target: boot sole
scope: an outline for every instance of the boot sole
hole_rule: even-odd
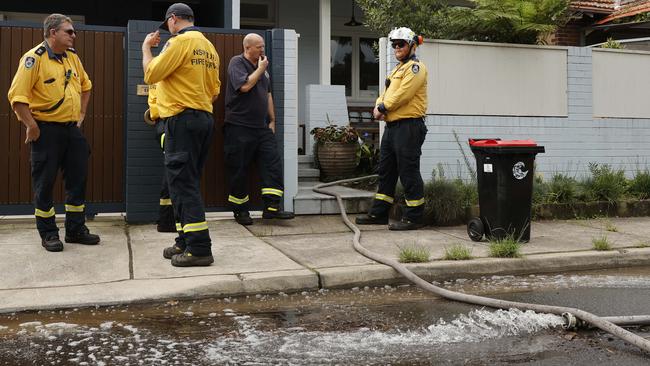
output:
[[[296,217],[294,216],[287,217],[269,216],[265,216],[263,215],[262,219],[271,219],[288,220],[293,219]]]
[[[171,265],[177,267],[183,267],[204,266],[209,266],[215,261],[211,255],[209,258],[204,258],[196,259],[190,262],[176,262],[172,257]]]
[[[388,221],[382,222],[356,222],[355,220],[355,224],[360,225],[387,225],[388,223]]]
[[[86,245],[95,245],[99,244],[100,240],[99,238],[97,241],[82,241],[71,239],[70,239],[66,237],[65,240],[66,243],[70,243]]]
[[[64,248],[62,243],[60,246],[46,246],[42,245],[46,251],[51,252],[62,252]]]
[[[389,226],[389,230],[394,231],[405,231],[416,230],[420,229],[424,227],[424,225],[420,224],[421,225],[416,225],[408,227],[398,227],[390,225]]]

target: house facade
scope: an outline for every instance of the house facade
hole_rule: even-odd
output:
[[[644,50],[649,50],[646,38],[650,38],[650,22],[634,20],[634,17],[650,12],[650,0],[571,0],[569,10],[572,17],[568,24],[557,31],[551,42],[555,45],[566,46],[586,46],[595,45],[606,42],[609,38],[629,44],[625,48]]]

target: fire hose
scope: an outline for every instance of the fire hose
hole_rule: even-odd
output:
[[[354,234],[353,247],[358,253],[372,260],[389,266],[416,285],[425,290],[447,299],[460,302],[507,310],[513,308],[534,311],[540,313],[548,313],[562,316],[565,320],[565,328],[570,329],[581,325],[583,326],[590,325],[616,336],[625,341],[640,348],[650,354],[650,341],[617,325],[644,324],[650,323],[650,316],[604,317],[600,317],[586,311],[570,307],[543,305],[495,299],[486,297],[451,291],[434,285],[416,275],[404,265],[396,260],[384,257],[367,249],[360,244],[361,232],[358,227],[353,224],[346,213],[342,198],[338,193],[322,189],[330,186],[364,180],[377,177],[377,174],[358,178],[346,179],[317,185],[311,189],[315,192],[335,197],[337,201],[343,221]]]

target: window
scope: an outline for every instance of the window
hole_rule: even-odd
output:
[[[332,36],[331,41],[331,85],[344,85],[346,92],[349,101],[373,101],[377,98],[379,90],[379,68],[377,48],[375,38],[363,38],[356,36]]]
[[[261,0],[241,0],[240,5],[240,25],[242,29],[265,29],[272,28],[276,26],[275,22],[276,18],[275,12],[276,4],[274,0],[269,1]]]
[[[352,88],[352,41],[351,37],[332,37],[331,44],[331,85],[345,85],[346,96],[351,96]]]
[[[376,48],[377,40],[368,38],[360,38],[359,43],[359,98],[367,97],[374,98],[378,97],[379,85],[379,69],[378,56],[375,50]]]

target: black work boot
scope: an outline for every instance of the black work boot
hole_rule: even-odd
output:
[[[425,225],[424,224],[416,222],[414,222],[404,218],[402,218],[402,220],[398,222],[389,225],[389,230],[398,231],[415,230],[423,227]]]
[[[238,224],[247,226],[253,224],[253,221],[248,211],[241,211],[237,212],[234,212],[234,218]]]
[[[182,252],[184,253],[174,255],[171,259],[171,263],[173,266],[180,267],[203,266],[208,266],[212,264],[214,260],[212,255],[202,256],[195,256],[188,252]]]
[[[66,232],[65,239],[65,243],[75,243],[87,245],[94,245],[100,243],[100,238],[98,235],[90,233],[88,228],[84,225],[78,232],[74,233],[70,233]]]
[[[52,252],[58,252],[63,251],[63,244],[60,240],[58,234],[48,234],[42,240],[42,245],[47,251]]]
[[[163,257],[166,259],[172,259],[173,256],[178,254],[182,254],[184,250],[175,245],[168,247],[164,248],[163,253]]]
[[[388,217],[381,217],[369,214],[364,214],[366,215],[361,215],[357,217],[356,216],[355,222],[356,224],[361,225],[385,225],[389,223]]]
[[[285,211],[274,211],[265,209],[263,212],[263,219],[294,219],[295,216],[293,212]]]

